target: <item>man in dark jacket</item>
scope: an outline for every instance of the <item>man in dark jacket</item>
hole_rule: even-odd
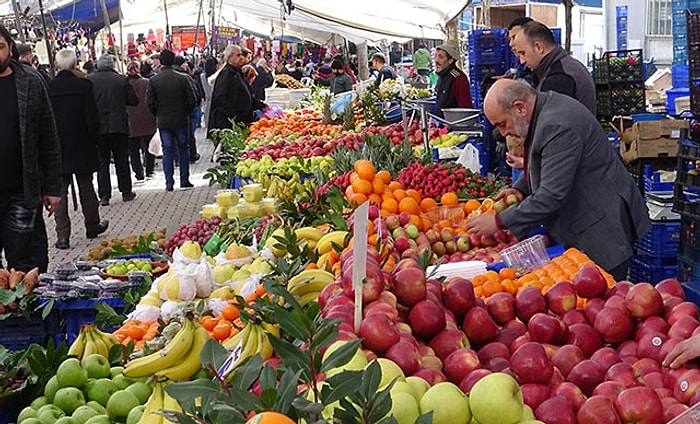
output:
[[[533,70],[533,83],[537,90],[542,91],[552,90],[565,94],[578,100],[595,115],[597,106],[594,82],[586,67],[580,62],[568,54],[562,47],[557,45],[550,29],[540,22],[532,21],[523,25],[521,30],[516,34],[513,43],[513,50],[518,55],[520,62]]]
[[[231,129],[230,118],[239,123],[251,123],[256,119],[255,110],[261,109],[267,106],[261,101],[254,98],[249,84],[240,70],[245,63],[245,58],[239,46],[231,45],[224,50],[224,57],[227,63],[216,78],[213,90],[211,108],[208,127],[210,131],[216,129]]]
[[[16,47],[8,30],[0,24],[0,123],[0,134],[4,134],[1,150],[3,165],[0,169],[0,246],[4,251],[7,267],[27,271],[37,266],[44,272],[48,264],[48,249],[45,230],[42,243],[38,243],[35,227],[44,223],[40,218],[42,204],[52,215],[61,199],[61,154],[53,113],[43,81],[39,74],[13,60],[18,58]]]
[[[97,147],[100,137],[100,122],[91,82],[85,78],[79,78],[72,71],[77,68],[77,59],[74,49],[65,49],[58,52],[55,58],[59,71],[55,78],[49,82],[49,91],[56,121],[61,148],[63,178],[63,189],[61,199],[55,214],[57,239],[55,247],[59,249],[68,249],[71,232],[71,224],[68,211],[68,189],[75,175],[79,192],[80,202],[85,224],[87,238],[92,239],[108,229],[108,220],[100,221],[99,205],[92,181],[94,172],[98,171],[99,166]]]
[[[155,156],[149,152],[149,144],[157,129],[155,117],[148,108],[146,102],[146,92],[149,80],[140,74],[138,62],[131,62],[127,68],[127,77],[129,84],[133,87],[139,98],[139,104],[135,106],[128,106],[127,111],[129,122],[129,146],[131,167],[137,182],[141,182],[154,177],[155,160]]]
[[[98,172],[98,192],[101,205],[105,206],[109,204],[112,190],[109,168],[111,155],[114,160],[119,190],[122,194],[123,201],[132,201],[136,196],[132,189],[132,183],[129,170],[129,127],[126,106],[136,106],[140,101],[133,88],[128,82],[126,77],[117,73],[114,69],[114,57],[107,54],[98,59],[96,72],[87,78],[93,83],[93,89],[100,118],[100,131],[101,137],[98,150],[100,163],[100,168]]]
[[[333,73],[333,75],[330,80],[330,88],[332,94],[337,94],[353,90],[352,89],[352,81],[350,77],[346,74],[343,68],[343,63],[338,60],[334,60],[331,66]]]
[[[436,88],[436,101],[437,115],[443,116],[442,108],[473,108],[473,102],[471,97],[469,81],[464,72],[457,66],[457,62],[460,58],[459,49],[456,45],[447,43],[441,45],[436,48],[435,61],[436,72],[439,78]]]
[[[396,74],[393,68],[386,64],[386,60],[384,55],[380,53],[375,53],[372,58],[372,64],[374,68],[378,73],[377,77],[375,81],[375,86],[379,86],[383,81],[388,80],[396,80]]]
[[[171,50],[163,50],[160,55],[162,68],[159,74],[150,79],[146,94],[146,99],[149,110],[155,115],[160,135],[163,155],[163,169],[166,180],[166,191],[174,191],[174,153],[176,148],[180,161],[180,188],[187,188],[194,187],[189,180],[189,119],[195,103],[195,95],[190,82],[190,77],[176,72],[172,69],[175,57]]]

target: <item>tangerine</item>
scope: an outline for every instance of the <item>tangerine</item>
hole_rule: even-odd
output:
[[[230,304],[228,304],[222,309],[221,314],[225,318],[231,321],[232,321],[239,317],[239,309],[236,305]]]
[[[403,189],[403,187],[401,183],[397,181],[392,181],[388,184],[388,188],[393,191],[397,190],[398,189]]]
[[[398,213],[399,209],[399,205],[397,201],[396,200],[392,198],[388,198],[388,199],[383,200],[381,204],[381,209],[387,211],[391,213]]]
[[[368,197],[364,194],[360,193],[354,193],[350,198],[349,200],[351,205],[359,205],[367,201]]]
[[[373,193],[380,195],[385,192],[385,185],[384,181],[378,178],[374,178],[371,182],[372,188]]]
[[[379,195],[375,193],[373,193],[368,196],[368,200],[371,201],[369,202],[378,206],[381,205],[382,201],[382,197]]]
[[[371,181],[375,178],[376,172],[375,168],[371,161],[367,160],[357,160],[354,165],[354,169],[358,176],[362,179],[367,181]]]
[[[417,201],[413,198],[408,196],[403,198],[399,201],[399,210],[402,212],[406,212],[413,215],[419,215],[422,211]]]
[[[222,320],[213,328],[212,333],[215,338],[220,341],[224,340],[229,337],[233,326],[230,322],[225,320]]]
[[[423,212],[425,212],[430,209],[434,208],[439,206],[438,205],[437,203],[434,199],[427,197],[420,201],[420,206]]]
[[[479,208],[481,204],[478,200],[474,199],[469,199],[464,205],[464,210],[466,214],[468,214]]]
[[[212,316],[210,315],[206,315],[201,317],[200,322],[205,329],[209,331],[212,331],[218,322],[218,320]]]
[[[368,195],[373,192],[372,182],[362,179],[355,181],[351,183],[351,186],[354,192],[354,193],[358,193]]]
[[[447,192],[442,195],[440,200],[441,200],[442,205],[451,206],[455,206],[459,204],[459,200],[457,195],[453,192]]]
[[[381,170],[376,173],[376,178],[377,178],[381,179],[384,183],[388,185],[391,181],[392,179],[391,175],[388,171],[384,170]]]
[[[413,198],[419,205],[422,200],[422,196],[417,190],[413,189],[407,189],[406,191],[406,195],[409,197]]]
[[[506,267],[499,270],[499,277],[502,279],[506,279],[515,280],[517,277],[515,271],[511,268]]]

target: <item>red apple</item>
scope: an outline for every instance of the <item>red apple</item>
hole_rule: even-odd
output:
[[[494,294],[487,299],[486,304],[488,311],[496,323],[500,325],[504,325],[508,322],[515,319],[516,315],[515,306],[515,297],[511,294],[507,292],[499,292]]]
[[[430,346],[434,351],[436,356],[437,356],[444,361],[447,356],[458,349],[465,348],[469,348],[470,346],[469,340],[464,332],[458,329],[443,329],[430,340]]]
[[[400,340],[400,334],[394,323],[387,317],[383,315],[371,315],[362,320],[358,334],[363,339],[363,346],[379,354],[386,352],[389,348]]]
[[[527,333],[517,337],[516,339],[512,341],[510,348],[512,354],[514,352],[523,345],[527,343],[531,342],[531,337],[529,333]]]
[[[463,328],[470,342],[480,346],[493,340],[498,333],[498,326],[491,317],[485,308],[474,307],[466,313],[463,323]]]
[[[396,363],[407,376],[412,375],[421,368],[421,356],[416,345],[406,342],[400,341],[393,345],[385,352],[384,357],[391,360]]]
[[[614,403],[615,407],[623,422],[646,424],[657,424],[662,422],[663,418],[663,406],[656,392],[648,387],[641,386],[629,388],[620,393]]]
[[[603,308],[605,304],[604,300],[600,298],[595,298],[593,299],[589,299],[586,303],[584,307],[584,314],[588,323],[591,325],[593,325],[598,314]]]
[[[673,296],[674,297],[669,297],[664,299],[664,306],[663,319],[667,319],[672,309],[679,304],[684,302],[685,301],[681,298]]]
[[[324,309],[327,304],[332,297],[339,293],[342,293],[343,288],[340,280],[336,280],[336,281],[330,284],[326,285],[324,289],[323,288],[319,294],[318,301],[321,308]]]
[[[508,347],[504,344],[499,342],[494,341],[483,346],[477,353],[481,362],[484,363],[495,357],[505,358],[506,360],[510,360],[510,351]]]
[[[508,359],[500,357],[494,357],[485,362],[482,363],[483,367],[493,372],[503,372],[510,371],[510,363]]]
[[[551,390],[549,386],[543,384],[531,383],[525,383],[520,386],[521,391],[523,396],[524,403],[530,407],[534,411],[541,403],[550,398]]]
[[[375,314],[384,315],[394,322],[398,321],[398,316],[399,314],[397,308],[385,302],[380,299],[371,302],[363,308],[363,313],[364,317],[370,316]]]
[[[660,293],[650,283],[637,283],[628,292],[625,297],[625,306],[630,314],[634,317],[643,319],[651,316],[660,315],[663,311],[663,300]]]
[[[564,323],[554,316],[543,313],[536,313],[529,319],[527,326],[532,340],[536,342],[560,345],[564,343],[568,340],[569,333],[568,329]]]
[[[604,347],[598,350],[589,358],[600,364],[601,367],[606,370],[616,363],[621,362],[618,352],[614,349],[610,347]]]
[[[567,281],[561,281],[552,286],[546,293],[545,296],[549,309],[557,315],[562,315],[567,312],[576,308],[577,296],[573,284]]]
[[[665,398],[669,398],[672,399],[674,403],[680,403],[673,396],[673,392],[671,389],[664,387],[660,388],[654,388],[654,389],[657,393],[662,401],[662,403]]]
[[[561,318],[564,323],[569,327],[574,324],[588,323],[582,309],[572,309],[563,314]]]
[[[362,299],[365,304],[373,301],[377,299],[386,286],[381,267],[376,261],[371,260],[367,260],[366,269],[366,276],[362,281]],[[354,292],[352,278],[342,278],[343,288],[345,295],[354,298]]]
[[[677,297],[685,300],[685,292],[682,286],[679,281],[675,278],[669,278],[658,282],[655,286],[657,290],[664,298],[671,297]]]
[[[427,340],[445,328],[446,322],[444,314],[440,306],[432,301],[426,300],[422,300],[415,304],[411,309],[408,315],[408,321],[413,330],[413,334],[417,337]]]
[[[449,381],[455,384],[459,384],[469,373],[480,367],[480,361],[477,353],[471,349],[467,348],[461,348],[451,353],[443,362],[444,365],[443,372]]]
[[[422,368],[431,368],[442,372],[443,367],[443,363],[437,356],[431,355],[426,356],[422,356],[420,359]]]
[[[700,319],[698,306],[693,303],[688,301],[684,301],[674,306],[669,312],[668,316],[664,317],[672,327],[676,320],[684,316],[689,316],[697,320]]]
[[[653,371],[643,375],[644,385],[653,389],[665,389],[664,384],[664,377],[662,373],[657,371]],[[671,394],[672,396],[672,391]]]
[[[659,362],[662,345],[668,340],[668,336],[659,332],[653,332],[649,331],[637,340],[637,356],[640,358],[649,358]]]
[[[700,387],[700,370],[696,369],[689,369],[679,376],[673,388],[674,392],[674,397],[682,403],[689,405],[691,398]]]
[[[584,353],[578,346],[571,344],[567,344],[558,349],[551,359],[553,364],[562,374],[565,379],[573,367],[577,364],[585,359]]]
[[[405,306],[410,307],[426,297],[426,282],[425,273],[422,269],[418,269],[414,267],[408,267],[401,270],[393,275],[394,282],[393,287],[393,291],[399,303]]]
[[[447,283],[444,289],[443,298],[445,306],[457,316],[461,316],[467,313],[471,308],[475,306],[475,298],[473,286],[469,280],[458,278]]]
[[[555,396],[544,401],[536,408],[534,412],[537,419],[546,423],[557,424],[576,424],[576,416],[572,407],[568,400],[562,396]]]
[[[663,363],[668,354],[672,351],[675,346],[682,341],[682,339],[674,338],[669,338],[663,344],[659,352],[659,360]],[[670,364],[665,365],[669,366]]]
[[[607,282],[597,267],[593,265],[585,265],[578,270],[574,277],[573,282],[574,287],[578,296],[586,299],[601,298],[604,296],[607,290]]]
[[[446,376],[440,371],[434,369],[428,368],[423,368],[412,375],[423,379],[427,381],[429,385],[433,386],[438,383],[447,381]]]
[[[661,372],[661,367],[660,363],[656,360],[651,358],[641,358],[631,365],[639,370],[640,374],[643,376],[651,372]]]
[[[620,418],[612,402],[607,398],[603,396],[592,396],[586,400],[577,412],[576,419],[578,424],[621,424]]]
[[[574,384],[570,382],[564,382],[555,388],[552,393],[552,396],[562,396],[568,400],[574,411],[576,414],[580,408],[587,398],[582,392],[579,387]]]
[[[619,394],[626,389],[625,385],[618,381],[611,380],[609,381],[605,381],[597,386],[594,390],[592,394],[594,396],[602,396],[608,399],[613,404]]]
[[[624,298],[628,292],[633,286],[634,284],[628,281],[619,281],[607,292],[606,297],[607,298],[614,296],[620,296]]]
[[[680,403],[672,404],[668,408],[664,408],[663,422],[667,423],[669,422],[689,409],[689,407],[685,405]]]
[[[502,328],[493,341],[501,343],[510,348],[512,345],[513,341],[522,335],[519,331],[513,328]]]
[[[483,368],[479,368],[474,370],[464,377],[464,379],[459,383],[459,387],[464,393],[468,395],[475,383],[485,376],[491,374],[491,371]]]
[[[614,295],[616,296],[608,296],[605,302],[604,307],[615,308],[619,309],[625,312],[625,313],[629,313],[628,312],[625,305],[624,297],[619,295]]]
[[[594,327],[603,337],[605,343],[620,343],[630,338],[633,332],[633,325],[632,321],[628,315],[620,309],[604,307],[597,315],[594,322]]]
[[[657,332],[662,334],[667,335],[670,328],[670,326],[662,317],[658,316],[652,316],[647,318],[640,322],[637,328],[635,339],[638,340],[645,334],[649,332]]]
[[[583,355],[587,358],[589,358],[598,350],[603,347],[603,341],[602,337],[598,331],[590,325],[586,323],[581,324],[574,324],[569,327],[569,338],[568,342],[581,348]]]
[[[515,329],[518,333],[518,335],[526,334],[527,330],[527,326],[521,321],[517,319],[513,319],[515,320],[510,321],[503,326],[504,329]]]
[[[605,381],[616,381],[622,384],[626,388],[635,387],[642,384],[642,379],[641,374],[638,369],[625,362],[620,362],[607,369],[605,376]]]
[[[690,336],[699,325],[698,320],[692,317],[688,316],[682,316],[677,318],[671,326],[668,332],[668,336],[674,338],[686,339]]]
[[[552,363],[547,356],[544,348],[540,343],[534,342],[528,342],[519,347],[512,355],[510,359],[511,368],[516,378],[520,384],[527,383],[536,383],[545,384],[549,383],[554,371]]]
[[[592,393],[596,386],[603,382],[605,377],[605,370],[601,368],[599,364],[592,360],[588,359],[582,361],[573,367],[567,377],[566,376],[567,381],[576,384],[586,396],[591,396]]]
[[[528,287],[519,292],[516,297],[516,310],[517,316],[522,322],[527,323],[531,317],[537,313],[547,313],[547,306],[546,301],[540,290],[534,287]]]

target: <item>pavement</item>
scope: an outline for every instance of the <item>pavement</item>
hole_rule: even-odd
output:
[[[70,249],[60,250],[54,247],[56,240],[55,219],[44,215],[49,243],[49,270],[57,263],[79,259],[88,253],[89,249],[99,246],[102,241],[134,235],[166,228],[166,237],[172,235],[181,224],[191,224],[199,218],[203,204],[214,203],[218,186],[210,187],[203,177],[207,170],[215,165],[211,160],[214,149],[213,143],[205,139],[204,130],[200,128],[196,132],[198,152],[201,156],[198,162],[190,165],[190,180],[195,188],[179,189],[179,168],[175,168],[174,178],[176,182],[174,192],[165,192],[165,181],[160,159],[156,160],[155,178],[136,185],[133,173],[131,173],[133,188],[136,198],[128,202],[124,202],[116,186],[117,182],[113,164],[111,168],[112,196],[109,206],[100,206],[101,219],[109,219],[109,229],[95,239],[87,239],[82,213],[78,202],[78,210],[74,210],[73,199],[69,204],[72,233],[70,239]]]

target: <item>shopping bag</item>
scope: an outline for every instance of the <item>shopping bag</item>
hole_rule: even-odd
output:
[[[149,143],[148,151],[152,154],[157,157],[161,157],[162,155],[162,149],[160,136],[159,131],[156,131],[154,135],[151,139]]]
[[[480,173],[481,169],[481,166],[479,158],[479,151],[475,145],[468,143],[465,147],[457,161],[461,165],[475,173]]]

